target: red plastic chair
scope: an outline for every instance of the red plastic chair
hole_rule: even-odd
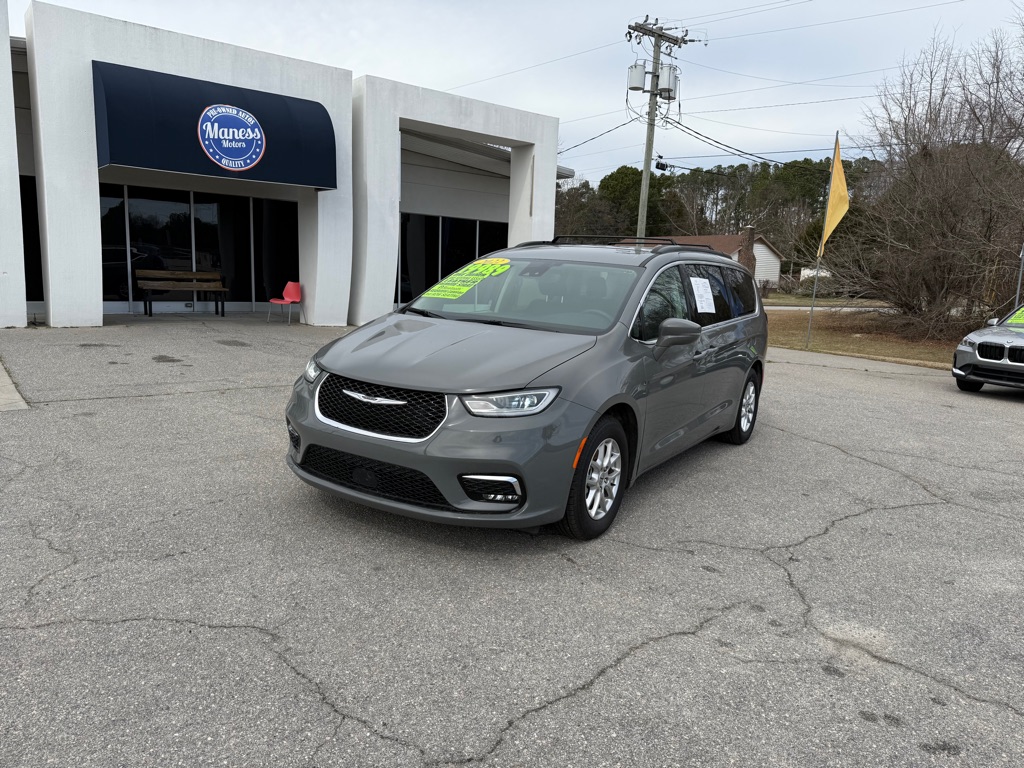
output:
[[[291,308],[292,304],[299,304],[300,318],[304,323],[304,317],[301,302],[301,285],[297,282],[288,282],[284,288],[282,298],[272,298],[269,300],[272,305],[278,305],[282,307],[281,311],[283,316],[283,305],[288,305],[289,309],[288,316],[288,320],[289,326],[291,321]],[[269,323],[271,307],[268,310],[267,322]]]

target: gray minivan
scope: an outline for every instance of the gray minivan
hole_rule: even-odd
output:
[[[767,322],[751,273],[729,258],[691,246],[663,245],[656,247],[565,245],[553,242],[525,244],[470,262],[406,305],[319,349],[295,384],[285,415],[291,444],[286,463],[305,482],[366,506],[432,521],[476,526],[529,527],[556,522],[563,533],[585,540],[601,535],[614,520],[626,488],[644,472],[713,435],[743,445],[755,426],[767,344]]]

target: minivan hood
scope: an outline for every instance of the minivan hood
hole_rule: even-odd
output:
[[[595,336],[506,327],[396,313],[387,315],[340,338],[318,359],[324,369],[357,380],[402,388],[458,393],[503,391],[524,387],[540,375],[594,346]]]

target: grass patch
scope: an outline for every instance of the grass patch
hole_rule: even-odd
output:
[[[875,308],[887,306],[883,302],[869,299],[837,298],[826,298],[818,297],[815,301],[815,307],[852,307]],[[811,297],[794,294],[774,293],[763,300],[764,306],[811,306]]]
[[[908,362],[934,367],[949,367],[957,339],[946,341],[917,341],[909,340],[892,331],[889,318],[879,312],[832,312],[828,310],[814,313],[811,351]],[[805,350],[806,345],[809,311],[789,311],[767,312],[770,345],[783,348]]]

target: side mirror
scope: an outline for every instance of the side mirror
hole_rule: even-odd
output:
[[[660,324],[658,338],[655,345],[654,354],[656,359],[660,358],[668,347],[694,343],[700,338],[702,331],[701,326],[694,322],[678,318],[668,318]]]
[[[986,321],[985,325],[988,326],[994,326],[998,325],[999,319],[997,318],[991,318]]]

